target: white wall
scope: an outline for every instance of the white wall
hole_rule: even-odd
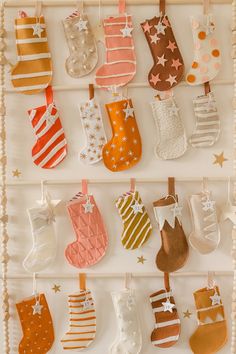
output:
[[[89,93],[81,91],[56,92],[55,97],[69,144],[69,153],[65,161],[53,171],[44,171],[34,166],[31,157],[31,148],[34,142],[34,136],[26,113],[27,109],[41,105],[44,101],[43,94],[31,97],[15,94],[7,94],[8,170],[8,179],[12,179],[11,170],[18,168],[22,173],[21,179],[41,179],[100,178],[121,178],[140,177],[159,178],[171,175],[183,177],[194,176],[225,176],[233,174],[232,111],[232,86],[214,86],[222,124],[221,138],[212,148],[199,150],[189,149],[185,156],[175,161],[163,162],[156,159],[153,153],[156,134],[149,104],[155,93],[151,88],[129,90],[134,106],[143,141],[143,157],[141,162],[132,170],[112,175],[102,164],[91,167],[84,167],[77,159],[78,153],[85,143],[76,102],[86,99]],[[114,205],[115,198],[128,189],[130,185],[91,185],[90,189],[94,194],[105,220],[109,234],[109,247],[106,257],[88,272],[152,272],[156,270],[154,259],[160,246],[160,237],[152,211],[152,202],[165,194],[167,190],[167,185],[157,183],[137,186],[151,217],[154,228],[150,240],[141,250],[129,252],[123,249],[120,240],[122,224]],[[19,187],[10,188],[8,194],[10,223],[9,230],[11,238],[9,245],[11,260],[9,272],[24,273],[22,262],[31,246],[30,228],[25,209],[35,205],[35,200],[40,197],[40,186],[27,188]],[[96,340],[87,353],[105,354],[116,335],[116,321],[109,291],[122,289],[124,284],[122,279],[106,279],[89,280],[89,286],[94,293],[97,307],[98,329]],[[177,345],[169,349],[167,353],[186,354],[191,352],[188,346],[188,339],[197,326],[192,293],[206,284],[206,278],[173,278],[172,285],[182,325],[181,339]],[[46,8],[44,12],[48,25],[48,36],[53,58],[54,70],[53,85],[72,84],[93,81],[94,71],[91,76],[80,80],[75,80],[66,75],[64,64],[68,51],[61,21],[73,8]],[[67,311],[67,294],[78,290],[78,281],[71,280],[63,281],[55,277],[55,280],[37,282],[39,290],[46,293],[55,325],[56,341],[50,353],[62,354],[60,339],[67,329],[68,318]],[[47,271],[51,274],[66,273],[76,274],[77,270],[69,265],[64,257],[64,249],[75,237],[66,213],[65,204],[80,188],[80,184],[68,186],[50,187],[52,197],[63,201],[58,209],[56,227],[58,242],[58,252],[55,264]],[[164,283],[160,278],[152,279],[140,279],[134,281],[133,285],[136,290],[139,316],[142,320],[143,348],[142,354],[150,354],[164,351],[152,347],[149,339],[154,324],[154,320],[148,298],[149,294],[162,288]],[[218,250],[207,256],[201,256],[192,250],[184,271],[231,270],[231,225],[225,222],[222,226],[222,239]],[[151,55],[139,24],[146,18],[150,18],[157,13],[157,8],[152,6],[131,6],[128,11],[133,14],[135,31],[134,32],[138,64],[135,82],[146,81],[148,71],[152,64]],[[189,16],[203,11],[200,6],[180,6],[169,6],[169,16],[175,31],[177,40],[188,68],[192,59],[192,39]],[[219,5],[213,8],[216,15],[217,30],[219,35],[223,54],[223,66],[218,79],[232,79],[230,38],[231,6]],[[21,336],[21,330],[14,304],[32,293],[32,281],[9,281],[9,288],[11,295],[11,315],[12,353],[17,353],[17,346]],[[193,88],[183,86],[175,88],[175,95],[189,136],[194,128],[194,118],[192,110],[192,98],[202,93],[202,88]],[[200,191],[201,185],[196,183],[178,183],[176,188],[184,208],[183,226],[188,236],[191,230],[190,216],[186,200],[191,193]],[[17,13],[17,9],[6,9],[6,24],[8,32],[8,58],[15,61],[15,48],[13,26],[13,20]],[[218,277],[217,280],[220,287],[230,328],[230,317],[232,277]],[[226,201],[227,184],[222,182],[210,184],[219,207]],[[223,168],[212,164],[214,155],[223,152],[228,159]],[[102,106],[110,100],[109,94],[102,92],[96,92]],[[92,23],[96,24],[97,8],[87,8]],[[61,285],[62,292],[55,294],[51,289],[54,283]],[[183,319],[183,312],[187,309],[194,313],[191,319]],[[143,265],[137,263],[137,258],[142,254],[148,261]],[[115,8],[102,8],[103,15],[114,13]],[[110,129],[107,117],[103,109],[105,125],[109,137]],[[230,350],[228,344],[220,353],[228,354]],[[100,47],[100,64],[104,56]],[[11,87],[9,75],[6,86]]]

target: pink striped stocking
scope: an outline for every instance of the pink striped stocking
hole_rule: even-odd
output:
[[[68,204],[67,207],[77,239],[76,241],[68,245],[65,252],[65,255],[69,263],[78,268],[83,268],[91,266],[99,262],[104,255],[108,245],[108,236],[100,213],[93,196],[88,194],[87,185],[87,181],[83,179],[82,186],[82,192],[78,193]]]
[[[125,0],[119,0],[119,15],[117,16],[106,18],[103,22],[105,36],[106,54],[106,62],[96,71],[96,83],[101,87],[108,89],[112,87],[120,87],[125,85],[132,80],[136,72],[136,58],[134,48],[134,43],[132,35],[132,17],[125,13]]]

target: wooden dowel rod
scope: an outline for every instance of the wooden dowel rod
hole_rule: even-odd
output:
[[[76,0],[42,0],[43,6],[56,7],[62,7],[75,6]],[[5,0],[4,3],[5,7],[18,7],[16,8],[25,7],[29,7],[35,6],[35,1],[31,0]],[[142,6],[153,5],[158,6],[158,0],[126,0],[127,5],[138,5]],[[167,0],[167,4],[172,5],[187,5],[202,4],[202,0]],[[101,0],[101,6],[117,5],[117,0]],[[85,6],[98,6],[99,2],[98,0],[85,0],[84,3]],[[211,4],[231,4],[233,0],[211,0]]]
[[[55,273],[49,274],[43,273],[39,273],[35,275],[37,279],[71,279],[78,278],[78,273],[72,274],[74,273]],[[118,272],[120,273],[86,273],[87,278],[120,278],[125,276],[125,271],[124,273]],[[198,272],[179,272],[171,273],[169,277],[193,277],[191,276],[199,277],[203,277],[207,276],[208,272],[206,271],[200,271]],[[132,278],[148,278],[163,277],[163,273],[159,271],[155,272],[138,272],[131,273]],[[28,274],[8,274],[7,278],[13,280],[20,279],[18,280],[27,279],[32,279],[32,275]],[[216,271],[213,273],[217,276],[233,276],[233,271]]]
[[[131,179],[117,179],[111,178],[113,179],[88,179],[88,183],[93,184],[129,184]],[[20,186],[27,186],[40,185],[41,180],[21,180],[17,181],[9,181],[5,184],[9,187]],[[55,180],[43,180],[45,185],[56,185],[81,184],[81,179]],[[160,178],[137,178],[136,181],[138,183],[167,183],[167,178]],[[198,182],[202,182],[204,177],[175,177],[176,182],[191,182],[189,183]],[[207,177],[210,182],[227,182],[229,177]],[[232,176],[231,181],[233,181],[236,179]]]
[[[89,85],[89,81],[88,83],[83,83],[76,85],[54,85],[53,88],[54,91],[73,91],[84,90],[88,90]],[[126,86],[129,88],[151,88],[147,82],[138,82],[136,83],[132,83]],[[233,85],[233,80],[213,80],[211,85]],[[17,93],[15,89],[11,88],[7,89],[3,91],[7,94],[13,93]],[[184,81],[183,81],[178,85],[181,86],[188,86],[188,84]],[[94,88],[96,89],[100,88],[96,85],[94,85]]]

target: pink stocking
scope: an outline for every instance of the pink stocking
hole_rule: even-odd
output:
[[[85,268],[93,265],[100,261],[105,254],[108,244],[108,236],[100,213],[93,196],[88,194],[87,185],[87,180],[82,180],[82,192],[79,192],[67,205],[67,207],[70,217],[77,239],[76,241],[68,245],[65,251],[65,255],[69,263],[78,268]]]

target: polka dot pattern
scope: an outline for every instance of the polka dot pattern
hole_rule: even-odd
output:
[[[221,55],[220,50],[218,45],[218,41],[215,35],[215,27],[212,15],[200,15],[192,18],[192,26],[194,45],[194,59],[192,63],[191,68],[186,76],[186,80],[188,84],[193,85],[198,85],[206,83],[208,81],[210,81],[216,77],[220,69],[221,65]]]
[[[44,294],[40,294],[38,298],[41,306],[41,313],[34,314],[34,307],[36,303],[35,297],[24,300],[16,305],[17,310],[20,320],[23,332],[23,337],[19,345],[19,354],[46,354],[51,348],[53,344],[54,340],[54,331],[53,326],[52,319],[46,299]]]

